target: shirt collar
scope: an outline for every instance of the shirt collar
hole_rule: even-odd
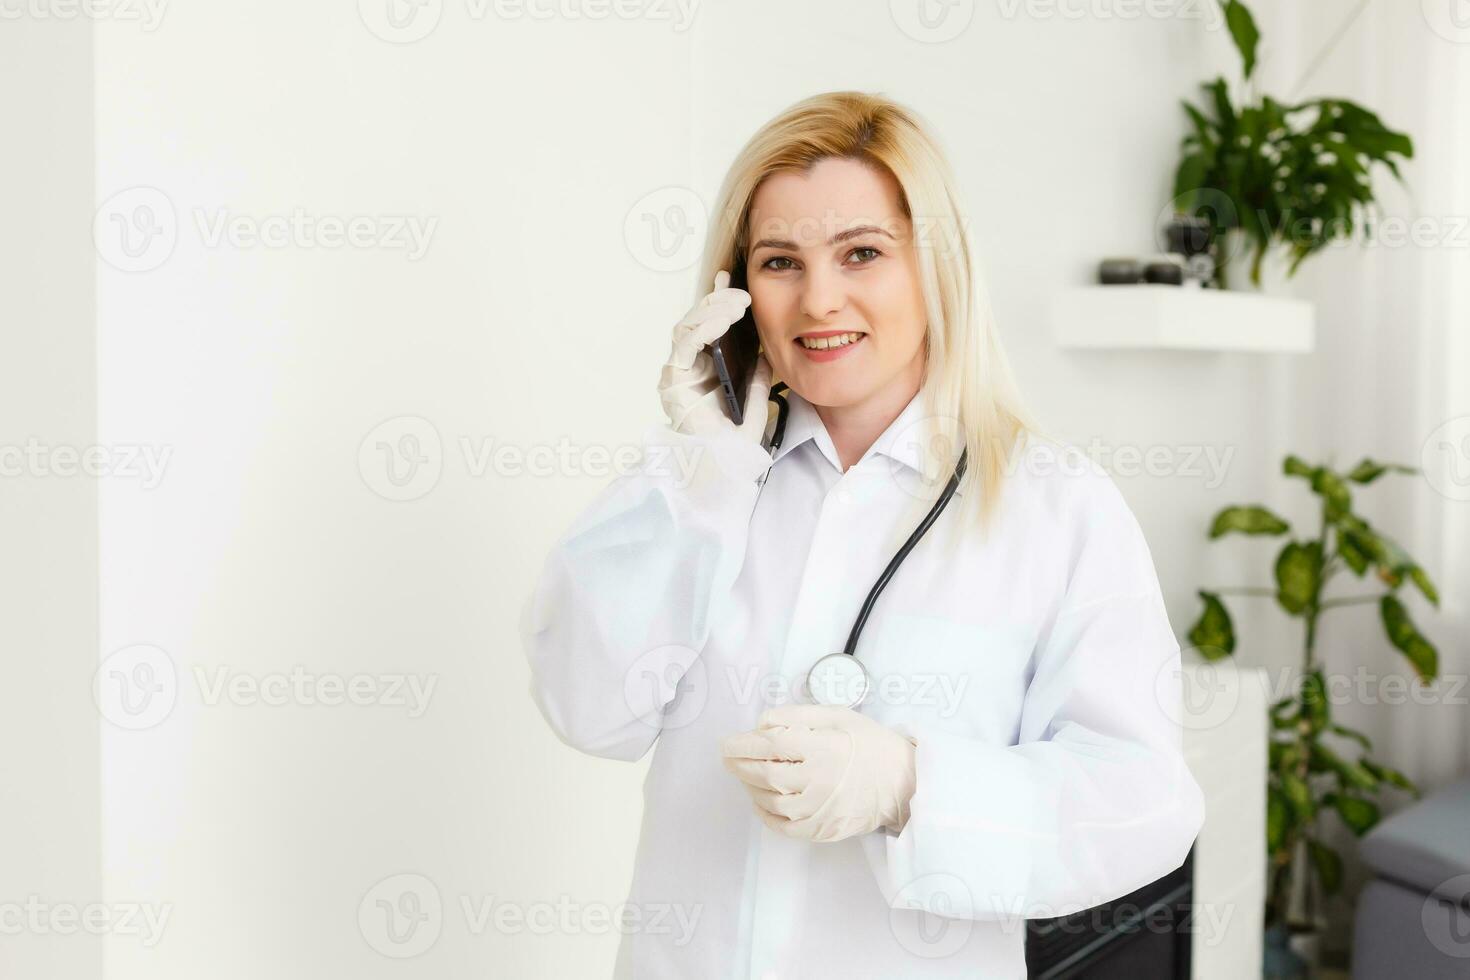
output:
[[[917,474],[922,474],[918,440],[923,436],[923,390],[917,393],[864,454],[859,463],[876,454],[885,456]],[[781,393],[789,402],[787,424],[782,443],[773,458],[772,465],[807,441],[813,441],[832,466],[841,472],[840,460],[830,436],[815,407],[789,387]]]

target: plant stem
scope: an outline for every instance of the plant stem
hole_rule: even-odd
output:
[[[1379,602],[1381,597],[1376,595],[1370,595],[1330,600],[1322,603],[1321,608],[1323,609],[1369,602]]]

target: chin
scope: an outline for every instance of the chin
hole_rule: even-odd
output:
[[[873,393],[875,386],[870,379],[825,377],[817,380],[799,377],[792,379],[782,379],[803,398],[814,405],[835,408],[858,404]]]

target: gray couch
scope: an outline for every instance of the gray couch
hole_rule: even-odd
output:
[[[1381,822],[1361,842],[1360,855],[1376,876],[1361,892],[1355,914],[1352,975],[1355,980],[1470,980],[1470,779],[1446,787]]]

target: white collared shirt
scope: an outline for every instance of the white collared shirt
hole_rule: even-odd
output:
[[[801,681],[816,658],[841,649],[873,583],[929,507],[916,492],[919,395],[846,473],[814,407],[790,390],[786,437],[775,458],[737,434],[695,438],[658,425],[646,431],[641,472],[615,478],[556,543],[522,612],[521,630],[538,706],[563,742],[594,755],[635,761],[654,745],[630,901],[642,924],[623,934],[617,976],[639,978],[1024,977],[1024,919],[1062,915],[1120,897],[1179,867],[1203,820],[1203,799],[1180,754],[1179,655],[1142,530],[1110,477],[1078,451],[1027,437],[1003,486],[1000,513],[986,542],[956,537],[959,494],[899,568],[871,612],[856,651],[874,681],[862,712],[916,740],[916,789],[906,827],[823,844],[789,839],[758,821],[744,787],[721,764],[720,739],[755,727],[764,708],[806,698]]]

